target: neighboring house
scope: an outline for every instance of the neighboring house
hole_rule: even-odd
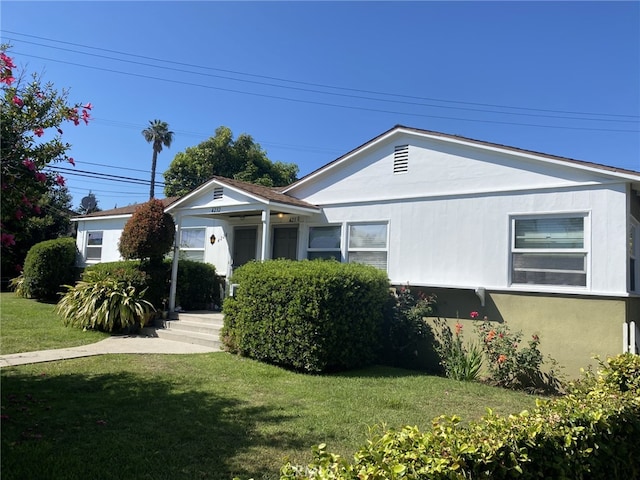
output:
[[[166,211],[175,216],[181,255],[214,264],[219,274],[229,277],[233,269],[252,259],[286,258],[297,259],[334,258],[344,262],[362,262],[385,270],[393,284],[419,287],[436,294],[441,317],[467,319],[472,309],[494,321],[507,321],[514,329],[541,336],[541,348],[567,367],[567,374],[574,377],[595,353],[603,356],[623,352],[623,338],[631,322],[640,319],[640,173],[419,129],[397,126],[285,188],[271,189],[217,176],[182,198],[165,200]],[[119,259],[117,241],[134,206],[76,217],[82,265]],[[473,334],[471,322],[463,322],[468,338]]]

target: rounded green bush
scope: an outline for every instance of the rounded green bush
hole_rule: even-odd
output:
[[[27,254],[24,266],[24,279],[23,288],[27,297],[45,300],[54,300],[58,298],[63,285],[74,283],[76,273],[75,264],[77,251],[75,240],[71,238],[59,238],[38,243],[31,248]]]
[[[239,285],[235,297],[224,299],[225,324],[221,336],[229,350],[260,360],[296,370],[314,373],[352,369],[373,363],[377,357],[380,344],[380,333],[385,307],[389,297],[389,283],[385,273],[373,267],[357,264],[345,264],[329,261],[305,261],[274,260],[265,262],[251,262],[238,269],[231,280]]]

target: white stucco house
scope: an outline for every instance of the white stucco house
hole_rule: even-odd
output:
[[[392,284],[416,286],[438,295],[441,316],[466,319],[472,309],[496,321],[506,321],[528,333],[537,333],[553,340],[556,360],[566,364],[579,355],[578,366],[585,366],[584,356],[616,354],[629,347],[629,323],[640,318],[640,173],[421,129],[396,126],[284,188],[267,188],[216,176],[184,197],[165,199],[166,211],[173,215],[178,229],[177,246],[187,257],[214,264],[219,274],[229,278],[235,268],[252,259],[288,258],[295,259],[335,258],[343,262],[363,262],[385,270]],[[117,241],[134,206],[77,217],[78,229],[77,241],[81,265],[118,260]]]

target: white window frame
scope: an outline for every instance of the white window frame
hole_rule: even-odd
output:
[[[325,224],[323,225],[309,225],[306,245],[307,247],[307,259],[311,259],[310,256],[314,256],[314,259],[322,258],[327,259],[334,256],[337,261],[342,261],[343,256],[342,253],[342,249],[344,229],[342,224]],[[339,241],[337,247],[312,247],[310,246],[312,234],[311,233],[313,229],[319,229],[322,228],[337,228],[339,232]],[[328,254],[325,256],[317,256],[324,254]]]
[[[575,212],[528,214],[510,215],[510,235],[509,284],[515,287],[534,287],[538,289],[585,290],[590,287],[591,278],[589,265],[591,252],[590,235],[590,216],[588,212],[579,211]],[[576,248],[549,248],[545,247],[535,248],[528,248],[516,247],[516,222],[524,220],[551,219],[568,219],[571,218],[583,218],[583,238],[582,247]],[[584,285],[544,282],[518,282],[515,278],[516,269],[514,259],[517,254],[527,254],[548,255],[549,257],[565,255],[583,255],[583,270],[543,268],[520,268],[519,271],[524,272],[556,273],[560,274],[565,273],[569,274],[573,273],[584,274]]]
[[[347,233],[346,246],[347,244],[347,260],[350,264],[356,262],[375,266],[386,272],[388,271],[389,249],[389,221],[370,221],[368,222],[349,222],[346,229]],[[360,226],[370,226],[383,227],[385,228],[384,237],[384,246],[365,247],[360,245],[352,245],[352,227],[357,227]],[[358,253],[368,253],[366,252],[379,253],[384,253],[384,268],[379,267],[379,262],[373,263],[365,261],[356,260],[355,258]]]
[[[184,252],[186,258],[190,260],[201,262],[205,262],[205,251],[207,238],[206,234],[207,232],[206,227],[182,227],[180,230],[180,252]],[[183,235],[185,231],[198,231],[202,231],[203,239],[202,247],[191,247],[187,246],[183,241]],[[201,253],[201,257],[197,254]],[[198,256],[198,258],[194,257]]]
[[[100,262],[102,257],[102,250],[104,242],[104,230],[89,230],[86,232],[85,253],[85,257],[87,262]],[[100,244],[90,244],[92,234],[97,234],[98,232],[100,235]],[[90,256],[90,251],[94,251],[98,253],[98,256]]]

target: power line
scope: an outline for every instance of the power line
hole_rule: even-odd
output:
[[[395,100],[367,97],[358,95],[320,91],[306,88],[286,86],[277,84],[240,79],[224,76],[190,71],[169,67],[165,65],[155,65],[129,60],[121,59],[74,50],[21,40],[22,42],[63,51],[68,51],[73,53],[122,62],[130,63],[136,65],[175,71],[184,74],[190,74],[254,84],[318,94],[336,96],[354,99],[383,102],[425,107],[459,110],[486,113],[491,113],[503,115],[511,115],[585,121],[637,123],[637,120],[630,120],[587,118],[583,118],[572,116],[566,116],[512,112],[506,112],[476,108],[462,107],[428,104],[405,100]],[[609,114],[591,114],[590,115],[605,115],[609,116]]]
[[[46,167],[44,168],[50,171],[60,171],[66,173],[66,174],[98,179],[115,181],[139,185],[150,185],[150,180],[139,179],[135,178],[116,175],[107,174],[99,172],[95,172],[84,170],[78,170],[61,167],[50,168],[52,167]],[[164,187],[164,182],[155,182],[156,185],[160,187]]]
[[[217,68],[181,62],[172,59],[171,64],[212,71],[215,71],[300,85],[354,92],[425,101],[433,101],[463,105],[468,105],[497,108],[553,113],[580,115],[603,116],[634,118],[640,118],[638,115],[632,115],[589,112],[569,111],[523,107],[475,102],[469,102],[399,94],[344,87],[308,82],[292,80],[283,78],[249,73]],[[16,32],[3,30],[7,33],[63,44],[121,55],[141,59],[165,63],[161,66],[152,65],[104,56],[68,49],[21,40],[22,42],[102,58],[148,66],[156,68],[173,69],[166,67],[167,60],[125,52],[86,45]],[[207,75],[209,76],[244,82],[250,81],[217,75]],[[279,85],[268,84],[261,82],[249,82],[282,88],[292,88]],[[501,112],[492,112],[494,113],[526,115],[517,113]],[[455,107],[435,106],[437,108],[453,108]],[[331,92],[317,92],[315,93],[332,94]],[[410,103],[414,106],[415,102],[398,102],[402,103]],[[388,101],[383,99],[371,99],[379,101]],[[564,118],[566,117],[549,116],[553,118]],[[198,72],[188,72],[196,74],[204,75]],[[369,98],[353,96],[355,98]],[[182,72],[184,70],[172,69]],[[485,112],[485,110],[474,110]],[[304,91],[310,90],[300,89]]]
[[[335,104],[331,103],[291,98],[274,95],[261,94],[195,83],[156,77],[148,75],[139,74],[92,66],[34,55],[19,53],[25,56],[70,65],[86,68],[154,80],[227,92],[273,99],[322,106],[365,111],[379,113],[408,116],[413,116],[427,118],[434,118],[470,122],[533,127],[543,128],[573,130],[611,132],[634,133],[638,133],[638,130],[620,129],[608,129],[588,127],[576,127],[552,125],[531,124],[506,121],[473,119],[466,118],[431,115],[416,113],[401,112],[372,108]]]

